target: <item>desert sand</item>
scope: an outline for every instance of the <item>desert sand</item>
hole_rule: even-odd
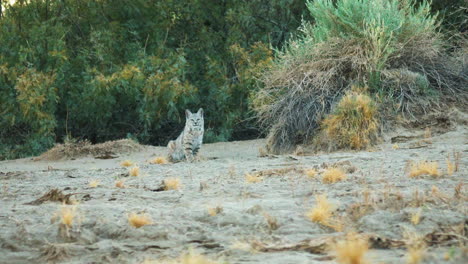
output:
[[[370,249],[366,256],[368,263],[405,263],[408,239],[416,234],[424,239],[426,246],[424,263],[467,263],[467,174],[468,128],[460,124],[446,133],[429,132],[423,130],[403,131],[388,136],[383,143],[368,151],[346,151],[310,155],[300,151],[290,155],[259,155],[259,149],[264,145],[264,139],[203,145],[199,160],[192,163],[150,164],[150,159],[167,154],[164,147],[143,146],[142,150],[130,153],[117,153],[113,159],[97,159],[92,156],[52,161],[28,158],[0,162],[0,263],[139,263],[177,257],[191,249],[221,263],[335,263],[334,253],[326,246],[353,231],[369,237]],[[314,207],[316,194],[325,194],[335,207],[333,218],[343,228],[332,228],[310,221],[305,214]],[[60,223],[60,211],[64,206],[60,202],[48,201],[38,204],[30,203],[55,188],[70,196],[76,204],[66,206],[75,209],[76,216],[69,228]],[[439,176],[424,175],[414,178],[408,177],[412,163],[425,160],[438,163]],[[332,184],[322,183],[323,171],[331,167],[337,167],[346,172],[346,179]],[[130,213],[145,213],[153,223],[137,228],[130,226],[127,218]],[[181,187],[177,190],[161,190],[161,181],[170,177],[179,179]],[[128,168],[120,166],[123,160],[133,161],[139,168],[139,176],[128,176]],[[447,171],[447,158],[459,169],[450,175]],[[258,181],[249,183],[245,178],[246,174],[259,176]],[[304,171],[313,168],[317,171],[317,176],[308,177]],[[420,223],[414,224],[409,219],[420,212]],[[114,183],[119,179],[124,181],[124,188],[117,188]],[[97,187],[90,187],[92,180],[99,183]]]

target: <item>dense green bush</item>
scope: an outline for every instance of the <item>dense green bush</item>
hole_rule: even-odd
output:
[[[422,1],[416,6],[413,1],[381,0],[316,0],[307,2],[307,6],[316,23],[304,22],[301,27],[301,34],[289,41],[284,50],[278,53],[273,65],[262,77],[264,87],[259,90],[254,101],[255,108],[262,123],[269,131],[267,146],[270,151],[279,153],[289,151],[298,143],[308,143],[316,134],[322,120],[353,85],[369,87],[369,92],[381,102],[388,102],[390,107],[407,115],[412,115],[426,110],[432,102],[437,100],[436,95],[446,95],[455,98],[466,98],[468,83],[468,76],[459,70],[456,60],[446,54],[444,36],[438,31],[439,21],[430,12],[429,2]]]

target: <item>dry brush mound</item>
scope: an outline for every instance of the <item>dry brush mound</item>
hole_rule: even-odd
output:
[[[51,149],[34,159],[37,160],[47,160],[49,161],[65,159],[74,159],[90,155],[95,157],[104,159],[112,157],[117,154],[122,153],[127,153],[140,150],[144,147],[133,140],[127,139],[120,139],[122,140],[108,141],[103,143],[97,144],[92,144],[88,141],[73,142],[61,144],[58,144]]]

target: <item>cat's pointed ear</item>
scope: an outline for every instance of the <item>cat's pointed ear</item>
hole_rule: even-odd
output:
[[[186,109],[185,111],[186,115],[186,118],[189,118],[190,117],[192,113],[191,114],[190,110]]]
[[[204,108],[200,108],[197,113],[202,116],[203,116],[203,112],[204,114],[203,109]]]

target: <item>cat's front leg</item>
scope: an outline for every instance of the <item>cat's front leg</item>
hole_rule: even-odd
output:
[[[184,148],[184,152],[186,160],[190,162],[193,162],[194,161],[194,157],[193,153],[192,146],[191,144],[185,144]]]

